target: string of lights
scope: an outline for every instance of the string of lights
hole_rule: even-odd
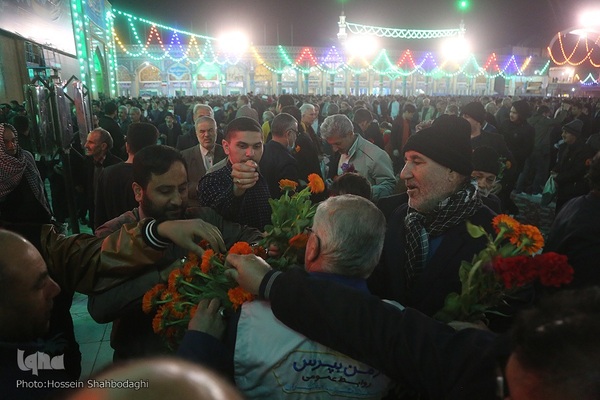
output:
[[[279,60],[274,61],[260,54],[256,46],[251,46],[249,51],[258,65],[262,65],[272,73],[283,74],[291,69],[304,75],[317,71],[332,75],[348,72],[358,74],[370,72],[391,78],[406,77],[416,74],[437,78],[452,77],[463,75],[470,78],[483,77],[488,78],[533,75],[544,75],[550,64],[550,59],[543,68],[532,72],[527,70],[531,61],[531,57],[526,57],[519,63],[514,55],[508,57],[501,68],[497,55],[493,52],[482,66],[472,54],[462,63],[439,58],[429,51],[416,60],[414,51],[408,49],[402,52],[398,60],[394,63],[386,49],[381,49],[370,62],[364,57],[351,57],[346,55],[343,50],[333,46],[324,50],[304,46],[297,56],[292,55],[292,51],[279,44],[277,51]],[[198,66],[209,65],[234,65],[240,62],[242,54],[234,55],[214,48],[215,38],[201,35],[169,27],[113,9],[112,13],[107,14],[109,30],[114,46],[126,57],[157,61],[168,59],[176,63],[184,63]],[[431,31],[416,30],[412,32],[430,32],[427,34],[456,36],[465,28],[460,29]],[[128,31],[122,34],[118,32],[114,22],[118,18],[124,18],[120,26],[125,26]],[[143,24],[148,33],[144,41],[139,33],[141,29],[136,24]],[[132,44],[126,44],[123,39],[128,34]],[[359,24],[346,23],[355,27]],[[317,52],[324,52],[321,57]],[[116,71],[116,56],[114,66]]]
[[[579,36],[569,55],[566,49],[563,40],[563,33],[559,32],[556,36],[559,45],[560,53],[558,58],[554,53],[553,46],[548,46],[547,48],[550,58],[556,65],[561,66],[568,64],[572,66],[579,66],[588,61],[596,68],[600,67],[600,59],[597,63],[592,59],[592,55],[594,52],[595,48],[600,42],[600,35],[590,46],[590,41],[587,36]],[[580,60],[573,60],[582,41],[585,43],[585,53]]]
[[[383,27],[370,26],[347,22],[346,23],[349,32],[358,35],[374,35],[380,37],[403,39],[429,39],[444,38],[458,36],[463,32],[461,29],[428,30],[408,29],[403,29]]]

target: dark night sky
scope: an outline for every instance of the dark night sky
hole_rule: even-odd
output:
[[[457,11],[456,0],[348,0],[342,5],[339,0],[222,0],[213,2],[193,0],[110,0],[115,8],[170,26],[216,37],[221,31],[239,29],[250,33],[252,42],[257,45],[277,45],[277,25],[279,29],[279,44],[302,46],[328,46],[337,44],[337,23],[340,12],[344,10],[348,21],[361,24],[401,28],[424,29],[440,29],[457,28],[463,18],[474,51],[489,51],[510,45],[545,47],[556,32],[576,25],[579,13],[595,3],[588,0],[471,0],[471,9],[464,14]],[[384,48],[402,50],[406,48],[436,50],[437,45],[432,41],[408,42],[395,39],[381,43]]]

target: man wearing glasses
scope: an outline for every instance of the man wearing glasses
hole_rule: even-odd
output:
[[[202,116],[197,119],[195,123],[195,130],[198,141],[198,145],[185,149],[181,153],[186,162],[188,169],[188,185],[189,207],[199,207],[198,194],[196,189],[200,180],[212,166],[227,157],[221,145],[216,144],[217,132],[216,122],[211,116]]]

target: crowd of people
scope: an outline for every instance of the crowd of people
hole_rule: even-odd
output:
[[[70,155],[75,193],[66,193],[60,163],[50,164],[36,154],[36,135],[29,132],[28,116],[16,102],[1,109],[0,126],[0,347],[4,371],[0,378],[2,390],[15,398],[43,398],[79,379],[81,358],[69,309],[75,291],[88,295],[88,312],[99,323],[113,322],[111,341],[115,361],[137,361],[102,374],[112,379],[157,378],[153,362],[175,372],[185,370],[184,358],[218,373],[200,369],[176,374],[183,385],[206,387],[207,391],[251,398],[431,398],[594,399],[600,397],[600,228],[596,218],[600,213],[600,101],[593,99],[454,97],[251,95],[136,99],[119,98],[93,102],[94,127],[83,144],[75,134]],[[318,175],[326,182],[326,192],[310,196],[318,205],[301,268],[279,273],[256,256],[228,256],[229,275],[260,299],[242,306],[234,315],[220,316],[218,300],[202,300],[179,349],[174,353],[152,330],[152,317],[141,311],[143,293],[165,280],[189,250],[202,255],[196,239],[207,239],[213,249],[224,250],[239,240],[255,244],[271,221],[270,200],[281,196],[279,181],[285,179],[307,187],[310,173]],[[566,255],[575,272],[572,283],[554,291],[527,286],[521,297],[486,315],[487,328],[458,329],[433,320],[449,293],[461,291],[460,264],[486,247],[485,238],[470,236],[467,221],[493,234],[492,219],[502,213],[527,219],[514,200],[523,195],[540,207],[554,205],[556,215],[543,250]],[[64,368],[39,368],[39,377],[16,361],[31,354],[64,355]],[[60,232],[66,219],[67,196],[72,196],[80,223],[89,225],[94,234],[66,236]],[[45,378],[66,384],[41,387],[31,383]],[[94,391],[96,398],[114,398],[114,391]],[[194,390],[181,390],[181,399],[200,395]],[[73,394],[84,399],[85,391]]]

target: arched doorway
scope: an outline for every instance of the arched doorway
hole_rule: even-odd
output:
[[[153,96],[162,95],[161,88],[162,81],[159,69],[155,66],[147,62],[145,62],[141,68],[138,73],[139,87],[139,91],[138,96],[143,97],[149,98]]]
[[[94,73],[94,78],[95,88],[97,92],[99,97],[108,96],[108,83],[105,78],[106,76],[106,66],[104,57],[101,51],[100,47],[96,47],[93,53]],[[91,90],[94,91],[94,89]]]

